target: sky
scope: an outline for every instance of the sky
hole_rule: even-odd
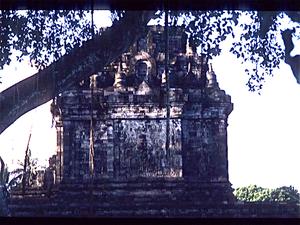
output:
[[[256,92],[249,92],[246,85],[248,78],[244,71],[249,65],[241,64],[241,60],[229,52],[233,38],[229,38],[221,44],[222,54],[211,60],[220,88],[230,95],[234,108],[228,119],[228,146],[229,180],[234,188],[246,186],[253,184],[266,188],[274,188],[291,185],[300,191],[300,162],[300,131],[300,85],[296,81],[289,66],[282,61],[279,69],[275,70],[273,77],[267,77],[260,95]],[[1,150],[0,154],[11,170],[18,167],[17,163],[18,159],[23,161],[31,128],[32,130],[30,145],[33,157],[38,158],[40,166],[47,166],[48,158],[54,154],[56,149],[56,132],[55,127],[51,128],[52,118],[50,111],[50,101],[24,115],[0,135]],[[1,78],[0,91],[4,90],[13,84],[37,72],[26,61],[21,63],[12,62],[10,66],[6,66],[0,73]],[[97,26],[110,26],[109,12],[95,13],[94,21]],[[293,39],[295,48],[292,54],[300,54],[300,41]],[[284,26],[289,27],[293,25],[287,21]],[[283,44],[282,40],[278,37],[278,43]]]

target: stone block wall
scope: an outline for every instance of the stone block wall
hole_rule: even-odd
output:
[[[98,115],[98,108],[94,113],[94,147],[95,177],[126,177],[145,176],[194,177],[203,181],[222,180],[228,181],[227,150],[227,117],[226,110],[232,106],[229,100],[212,104],[205,103],[209,97],[200,97],[193,93],[177,93],[177,98],[182,99],[191,95],[194,102],[184,101],[171,101],[170,138],[170,151],[168,155],[165,148],[166,140],[166,111],[164,102],[154,102],[154,96],[114,92],[108,94],[104,92],[94,93],[95,97],[104,100],[106,112]],[[83,92],[71,90],[62,96],[61,101],[64,105],[63,112],[63,141],[64,177],[89,178],[90,120],[89,109],[92,100]],[[86,98],[78,104],[77,98]]]
[[[170,28],[169,42],[170,66],[170,78],[169,101],[167,101],[167,90],[164,60],[165,37],[163,27],[149,27],[148,36],[139,40],[125,53],[120,58],[98,73],[74,86],[57,97],[54,103],[57,133],[57,145],[55,185],[44,191],[29,188],[26,196],[20,197],[16,191],[8,200],[8,207],[12,216],[51,217],[192,217],[205,218],[245,218],[258,217],[299,218],[299,206],[294,204],[266,203],[241,203],[235,201],[228,175],[227,119],[233,108],[230,97],[219,88],[212,66],[208,66],[205,58],[194,53],[187,43],[184,28]],[[91,132],[93,136],[94,157],[91,157]],[[166,141],[169,129],[169,148],[166,148]],[[90,167],[94,165],[93,180]],[[168,103],[170,107],[170,117],[167,113]]]
[[[123,54],[118,60],[92,77],[90,81],[85,80],[78,85],[63,93],[55,100],[61,112],[57,119],[58,142],[57,173],[57,181],[63,178],[78,179],[87,179],[91,178],[90,167],[90,143],[91,113],[93,117],[94,161],[94,178],[112,178],[125,179],[133,177],[182,177],[204,181],[228,181],[227,142],[227,118],[232,109],[232,104],[229,96],[219,89],[214,72],[211,67],[208,71],[205,58],[197,55],[186,43],[186,36],[181,28],[170,28],[170,88],[169,92],[170,118],[167,118],[166,80],[164,74],[164,27],[155,26],[149,28],[148,36],[137,41],[128,52]],[[168,150],[166,146],[167,124],[170,120],[169,130],[170,144]]]

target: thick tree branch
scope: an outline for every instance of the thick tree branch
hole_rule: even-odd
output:
[[[50,66],[34,75],[14,85],[0,93],[0,134],[22,115],[38,106],[43,104],[50,100],[58,94],[66,90],[78,82],[100,70],[104,67],[108,65],[116,59],[123,53],[128,50],[131,45],[139,38],[147,34],[147,24],[150,19],[154,17],[155,11],[134,11],[132,12],[126,12],[124,16],[119,21],[115,21],[112,27],[103,32],[102,35],[96,36],[91,40],[84,43],[82,47],[74,48],[69,54],[64,56],[59,60],[51,64]]]
[[[298,84],[300,84],[300,66],[299,62],[300,58],[300,55],[297,55],[292,57],[290,54],[293,49],[294,49],[294,45],[292,39],[292,34],[296,31],[294,30],[289,30],[289,29],[282,32],[282,37],[284,42],[285,48],[285,62],[289,65],[290,65],[295,78],[296,78]]]

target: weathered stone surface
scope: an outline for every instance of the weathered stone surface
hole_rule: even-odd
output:
[[[63,134],[58,133],[59,138],[63,137],[63,147],[58,145],[59,153],[63,152],[64,164],[64,178],[74,178],[86,179],[90,178],[89,167],[89,157],[91,105],[92,103],[94,119],[95,178],[108,177],[112,178],[147,177],[185,177],[209,182],[219,180],[228,182],[227,161],[227,135],[226,131],[228,115],[232,109],[232,104],[229,96],[219,89],[212,68],[208,72],[208,82],[206,78],[207,67],[205,63],[205,59],[190,51],[186,52],[186,39],[181,28],[171,29],[170,36],[170,58],[174,59],[171,64],[170,115],[170,152],[166,152],[166,123],[167,119],[166,100],[166,92],[163,81],[164,67],[164,42],[163,27],[150,27],[147,38],[139,40],[129,51],[121,56],[119,62],[113,63],[103,71],[99,72],[97,76],[93,76],[93,102],[91,99],[92,91],[88,85],[80,85],[65,92],[56,100],[63,114],[58,127],[63,127]],[[101,83],[106,82],[105,75],[115,77],[115,84],[107,87]],[[123,73],[122,82],[120,77]]]
[[[182,28],[170,29],[169,53],[170,57],[170,118],[167,118],[167,99],[164,69],[165,36],[163,27],[149,27],[148,37],[139,40],[116,61],[97,74],[64,92],[56,100],[55,105],[57,109],[55,114],[58,140],[56,163],[56,178],[54,188],[59,187],[59,191],[48,199],[44,196],[38,197],[45,200],[36,204],[37,195],[17,200],[16,195],[11,198],[10,209],[13,216],[122,217],[271,217],[297,217],[297,207],[289,205],[280,211],[281,204],[266,205],[236,204],[228,177],[227,118],[233,108],[230,97],[219,88],[213,69],[206,65],[206,59],[192,52],[191,48],[186,48],[186,37]],[[91,115],[93,116],[93,159],[94,171],[92,180],[90,153]],[[166,140],[168,119],[170,140],[169,148],[166,148]],[[31,201],[35,202],[35,206],[25,208]],[[263,211],[256,211],[256,206]]]
[[[215,218],[300,218],[300,211],[297,205],[288,203],[268,202],[247,203],[233,202],[229,199],[223,201],[217,202],[212,198],[221,194],[226,195],[225,189],[228,191],[228,183],[216,183],[212,186],[202,182],[187,182],[183,180],[178,180],[163,178],[163,180],[152,179],[148,179],[142,180],[129,180],[125,182],[106,180],[98,180],[95,184],[93,192],[93,204],[90,203],[89,182],[75,182],[66,184],[61,187],[60,191],[56,196],[49,198],[44,196],[28,195],[24,198],[15,196],[9,200],[9,209],[12,216],[22,217],[26,216],[35,217],[123,217],[172,217],[176,218],[180,217]]]

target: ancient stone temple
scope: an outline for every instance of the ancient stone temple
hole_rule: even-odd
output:
[[[297,209],[281,211],[281,207],[273,206],[264,211],[265,205],[250,206],[246,204],[242,207],[236,203],[228,176],[227,119],[233,108],[230,97],[219,87],[212,65],[207,65],[206,57],[198,55],[189,45],[183,27],[170,28],[169,33],[169,91],[166,84],[167,80],[165,69],[165,36],[163,27],[151,26],[147,36],[140,39],[125,53],[114,62],[88,79],[82,81],[57,97],[52,106],[52,112],[56,120],[57,138],[57,150],[54,174],[54,187],[47,185],[47,197],[36,197],[10,198],[9,208],[14,216],[47,216],[94,217],[246,217],[258,215],[258,211],[267,216],[285,215],[284,216],[296,215]]]
[[[193,192],[198,193],[200,202],[209,201],[227,203],[233,200],[231,185],[228,178],[227,141],[227,119],[233,107],[229,96],[219,88],[212,66],[207,66],[206,58],[195,53],[193,49],[187,45],[187,38],[182,28],[171,29],[169,44],[170,68],[169,74],[170,78],[169,103],[167,97],[165,67],[165,37],[163,27],[155,26],[149,28],[148,36],[141,39],[117,60],[108,67],[61,94],[55,101],[60,111],[56,116],[57,122],[58,145],[56,169],[56,182],[70,185],[91,180],[91,167],[94,168],[93,178],[95,183],[104,183],[126,182],[133,186],[142,182],[159,182],[163,185],[169,183],[182,192],[181,197],[191,198]],[[93,161],[91,157],[91,128],[93,132]],[[170,108],[170,116],[167,115],[168,103]],[[179,197],[174,194],[174,200]],[[191,189],[190,193],[186,188]],[[91,117],[93,121],[91,127]]]
[[[58,144],[57,165],[57,181],[65,180],[69,182],[90,178],[90,142],[91,114],[93,118],[94,156],[94,179],[103,178],[122,180],[141,178],[165,178],[184,179],[205,182],[222,182],[229,185],[228,176],[227,147],[227,118],[232,109],[230,97],[220,90],[212,67],[207,68],[206,59],[196,54],[186,43],[186,36],[181,28],[170,30],[170,98],[170,116],[167,118],[167,111],[165,65],[164,53],[165,43],[162,27],[150,27],[147,37],[138,41],[129,51],[125,53],[116,61],[102,71],[60,95],[56,100],[61,113],[57,119]],[[169,147],[166,147],[167,132],[169,136]]]

